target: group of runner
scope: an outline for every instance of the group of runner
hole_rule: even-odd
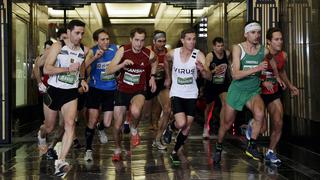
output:
[[[104,129],[110,127],[113,119],[112,129],[115,146],[112,161],[121,161],[121,145],[123,125],[127,115],[130,119],[131,145],[136,146],[140,144],[139,123],[142,116],[146,119],[151,118],[156,119],[157,126],[153,146],[161,151],[166,149],[165,143],[170,145],[173,133],[177,132],[175,147],[169,156],[174,164],[180,163],[177,153],[186,141],[196,113],[196,103],[199,94],[196,79],[200,76],[207,80],[205,91],[207,102],[205,113],[207,119],[213,101],[220,97],[222,104],[220,116],[221,125],[219,131],[219,136],[214,157],[215,162],[220,163],[223,137],[235,119],[236,112],[241,110],[245,104],[253,113],[254,119],[248,129],[248,146],[245,154],[255,159],[260,159],[256,146],[256,140],[259,134],[263,131],[265,102],[274,123],[270,146],[265,158],[276,157],[274,150],[281,134],[282,118],[281,90],[288,86],[294,96],[299,92],[289,81],[283,67],[286,60],[286,55],[282,50],[282,40],[281,31],[276,28],[270,29],[267,36],[268,49],[260,44],[261,26],[256,22],[249,22],[245,27],[245,34],[246,41],[234,46],[232,53],[232,62],[229,62],[231,52],[224,50],[223,39],[218,37],[213,40],[213,51],[206,56],[196,48],[196,32],[192,29],[182,30],[180,38],[182,47],[169,50],[165,47],[167,38],[164,31],[156,30],[153,34],[153,44],[145,48],[146,31],[142,28],[133,28],[130,33],[130,43],[119,47],[110,43],[109,33],[104,29],[98,29],[93,34],[93,40],[97,43],[90,49],[81,43],[86,25],[80,20],[71,20],[67,26],[66,36],[55,43],[40,57],[37,63],[37,69],[43,69],[43,75],[48,75],[47,85],[40,73],[36,72],[39,90],[44,93],[44,109],[45,119],[38,133],[39,149],[49,157],[55,159],[55,175],[63,177],[70,168],[69,163],[65,160],[72,144],[78,142],[75,137],[75,121],[81,94],[85,93],[85,106],[88,112],[87,125],[85,129],[85,138],[86,142],[84,160],[93,161],[93,139],[96,127],[101,143],[107,143],[108,139]],[[47,137],[54,129],[58,113],[61,112],[62,121],[60,135],[63,142],[58,156],[54,155],[53,144],[48,148]],[[233,79],[229,88],[229,73]],[[209,137],[205,125],[204,136]],[[103,119],[100,123],[99,114],[103,114]],[[261,86],[265,95],[261,96]]]

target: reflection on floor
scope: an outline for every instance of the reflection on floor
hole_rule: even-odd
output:
[[[202,140],[201,134],[202,130],[200,125],[196,123],[193,124],[191,135],[183,149],[179,154],[182,161],[181,166],[172,166],[169,157],[169,153],[173,148],[173,143],[168,146],[168,151],[160,152],[152,147],[152,140],[153,132],[149,130],[147,122],[141,122],[140,133],[142,137],[141,145],[135,148],[130,148],[130,140],[129,136],[125,135],[123,145],[123,161],[114,163],[111,158],[114,149],[114,145],[111,135],[111,129],[107,130],[109,137],[109,142],[102,146],[95,136],[94,153],[94,162],[86,162],[83,160],[84,154],[84,149],[79,150],[74,149],[70,152],[67,160],[72,163],[72,168],[66,177],[68,179],[117,179],[121,180],[132,179],[158,179],[162,180],[171,179],[183,180],[192,179],[234,179],[238,180],[247,179],[253,180],[258,179],[320,179],[320,165],[318,160],[320,156],[316,154],[311,156],[308,152],[301,150],[294,151],[294,148],[287,145],[280,145],[280,157],[283,163],[280,167],[277,167],[248,159],[243,152],[244,144],[241,138],[229,138],[224,144],[224,148],[221,165],[213,165],[212,156],[215,142],[215,138],[206,141]],[[49,160],[42,159],[38,153],[35,131],[28,136],[15,141],[19,142],[13,146],[0,148],[1,156],[1,160],[0,179],[56,179],[53,175],[54,171],[54,162]],[[308,162],[311,166],[305,165],[294,157],[301,156],[301,152],[310,155]],[[77,127],[77,133],[82,143],[84,143],[84,125]],[[290,156],[285,155],[290,152]],[[309,161],[315,161],[313,164]]]

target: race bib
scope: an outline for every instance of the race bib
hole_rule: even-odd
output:
[[[58,80],[61,82],[66,83],[71,85],[75,83],[76,79],[76,75],[72,74],[62,74],[58,75]]]
[[[101,71],[100,78],[101,81],[110,81],[115,79],[115,78],[114,74],[111,74],[107,75],[105,71]]]
[[[248,70],[256,67],[259,65],[244,65],[243,68],[243,70]],[[254,73],[249,76],[254,76],[257,74],[255,73]]]
[[[123,82],[130,85],[138,84],[140,81],[140,74],[133,74],[126,72],[125,71]]]
[[[177,79],[177,83],[180,85],[186,85],[194,83],[193,82],[193,77],[189,77],[185,78],[178,77]]]
[[[225,79],[225,76],[223,75],[216,75],[212,77],[214,78],[212,80],[213,84],[223,84]]]

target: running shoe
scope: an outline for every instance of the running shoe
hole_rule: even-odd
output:
[[[58,156],[56,152],[53,148],[49,148],[47,152],[45,154],[46,159],[49,160],[54,160],[58,159]]]
[[[222,145],[220,144],[216,144],[215,151],[213,158],[214,163],[217,164],[221,162],[222,147]]]
[[[248,123],[247,128],[245,133],[247,141],[248,140],[252,139],[251,138],[252,133],[252,129],[253,119],[251,119]]]
[[[133,147],[134,145],[134,147],[139,145],[141,142],[140,136],[138,132],[134,135],[131,134],[131,143]]]
[[[276,152],[275,154],[272,150],[268,150],[265,156],[265,161],[270,162],[274,164],[281,164],[281,160],[277,157]]]
[[[181,162],[177,154],[178,153],[171,153],[170,156],[170,158],[173,164],[175,165],[179,165]]]
[[[167,148],[167,147],[163,145],[160,141],[154,140],[152,146],[153,147],[157,148],[159,150],[166,150]]]
[[[121,154],[119,153],[115,154],[113,154],[112,159],[112,161],[121,161],[122,159]]]
[[[166,144],[170,144],[172,139],[172,136],[173,132],[170,127],[170,123],[169,123],[166,129],[163,133],[163,139]]]
[[[245,149],[245,154],[249,157],[257,161],[260,161],[262,159],[262,155],[261,154],[258,150],[255,143],[251,142],[249,142],[246,151]]]
[[[98,127],[97,129],[98,130],[97,133],[101,144],[106,144],[108,142],[108,138],[103,128],[101,131]],[[99,125],[100,124],[97,124],[97,128]]]
[[[84,158],[85,161],[93,161],[93,159],[92,150],[88,149],[89,150],[86,150]]]
[[[55,171],[54,175],[59,177],[64,178],[67,174],[71,168],[71,167],[68,163],[63,160],[55,160]]]
[[[37,135],[38,139],[38,148],[41,156],[47,152],[48,150],[48,146],[46,142],[46,138],[42,138],[40,134],[41,134],[40,129],[38,132],[38,137]]]

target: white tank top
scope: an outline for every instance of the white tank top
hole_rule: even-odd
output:
[[[81,65],[85,58],[83,49],[79,47],[79,50],[74,50],[70,49],[67,45],[64,45],[61,49],[61,50],[57,57],[55,65],[57,67],[68,67],[73,63],[80,63],[80,66]],[[51,75],[48,80],[48,84],[57,88],[65,89],[69,89],[78,88],[79,82],[79,69],[78,71],[66,73]]]
[[[180,56],[180,52],[181,48],[176,48],[174,51],[173,63],[172,70],[172,83],[170,91],[170,97],[174,97],[172,96],[188,99],[193,99],[198,97],[198,89],[196,81],[197,77],[197,71],[196,64],[195,64],[199,50],[195,49],[194,49],[189,58],[186,62],[182,62]]]

